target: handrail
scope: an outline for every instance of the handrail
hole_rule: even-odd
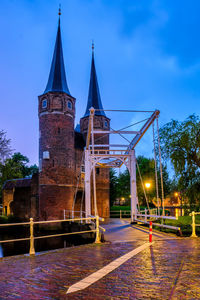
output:
[[[98,216],[89,216],[91,217],[84,218],[68,219],[60,220],[40,221],[33,221],[33,218],[30,218],[30,222],[14,223],[4,224],[0,224],[0,227],[13,226],[25,225],[29,225],[30,227],[30,237],[26,238],[12,239],[8,240],[0,241],[0,243],[14,242],[30,240],[30,245],[29,254],[31,255],[35,255],[34,240],[38,239],[55,237],[62,236],[77,234],[87,233],[92,232],[96,232],[96,236],[95,243],[101,243],[100,233],[100,229],[105,232],[105,229],[99,225],[99,220],[104,221],[104,218],[102,218]],[[83,220],[87,221],[90,220],[97,220],[94,224],[96,228],[95,229],[79,231],[77,232],[64,233],[48,235],[38,236],[34,236],[34,225],[37,224],[47,224],[51,223],[68,222],[82,221]]]
[[[179,227],[168,225],[157,223],[153,223],[152,221],[152,225],[155,226],[167,228],[176,230],[180,230],[180,227]],[[136,219],[135,220],[142,223],[149,224],[150,222],[149,220],[149,222],[144,220]]]
[[[142,214],[136,214],[136,216],[139,216],[146,217],[144,216],[154,218],[168,219],[177,220],[178,218],[177,217],[167,216],[156,215]]]
[[[12,223],[0,224],[0,227],[9,226],[13,226],[24,225],[28,225],[31,223],[29,222],[24,222],[20,223]]]

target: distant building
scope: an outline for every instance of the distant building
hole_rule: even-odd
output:
[[[32,217],[46,220],[51,219],[62,219],[64,210],[70,211],[74,208],[76,210],[84,209],[84,149],[87,132],[90,108],[103,109],[98,84],[95,66],[94,55],[94,47],[92,47],[92,59],[88,100],[84,116],[80,120],[80,125],[74,126],[76,106],[76,100],[71,94],[68,87],[65,70],[62,46],[60,23],[60,16],[59,18],[58,27],[56,40],[50,72],[46,88],[43,94],[38,97],[39,135],[39,174],[32,177],[32,179],[21,179],[8,181],[4,184],[3,191],[3,209],[5,214],[13,214],[22,218],[27,218]],[[109,217],[109,170],[96,168],[97,204],[99,215],[105,217]],[[95,129],[109,130],[110,126],[110,120],[102,110],[95,111],[94,124]],[[102,144],[109,144],[109,139],[108,135],[98,135],[95,143]],[[92,210],[94,211],[92,203]]]

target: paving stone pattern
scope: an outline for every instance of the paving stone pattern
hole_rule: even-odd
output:
[[[110,243],[106,243],[99,245],[92,244],[62,249],[41,254],[31,257],[24,255],[4,258],[0,260],[0,299],[15,299],[32,300],[36,299],[40,300],[47,299],[86,299],[90,300],[106,299],[110,300],[121,299],[200,299],[200,244],[199,239],[182,238],[184,239],[162,239],[156,240],[154,244],[136,255],[127,261],[122,265],[86,289],[70,294],[66,295],[68,288],[77,282],[95,272],[119,257],[136,248],[145,243],[143,239],[130,242]]]

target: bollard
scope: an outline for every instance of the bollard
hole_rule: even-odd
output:
[[[149,224],[149,242],[152,243],[152,221],[150,221]]]
[[[196,232],[195,217],[195,212],[194,211],[191,213],[192,217],[192,226],[191,224],[192,228],[192,233],[191,237],[197,237]]]
[[[33,218],[30,218],[30,247],[29,254],[31,255],[35,255],[34,242],[33,227],[34,225]]]
[[[99,217],[97,214],[96,219],[96,236],[95,243],[101,243],[100,237],[99,224]]]

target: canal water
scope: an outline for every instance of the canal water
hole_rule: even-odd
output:
[[[3,256],[3,250],[1,244],[0,245],[0,258],[4,257]]]
[[[89,243],[93,243],[95,237],[94,232],[87,233],[81,234],[81,232],[87,230],[91,230],[90,225],[86,224],[81,224],[83,225],[73,223],[66,227],[65,224],[62,229],[49,228],[44,230],[44,228],[35,228],[34,233],[35,238],[34,243],[35,251],[40,252],[62,248],[85,244]],[[29,253],[30,245],[30,240],[13,242],[4,243],[0,243],[0,257],[4,257]],[[29,228],[22,228],[21,230],[17,229],[13,230],[14,225],[11,230],[5,230],[0,232],[0,240],[9,240],[23,238],[28,238],[30,234],[29,232]],[[70,233],[75,232],[80,232],[79,234],[72,234],[64,236],[56,237],[44,238],[36,239],[37,236],[42,236],[60,234],[66,233],[66,232]]]

